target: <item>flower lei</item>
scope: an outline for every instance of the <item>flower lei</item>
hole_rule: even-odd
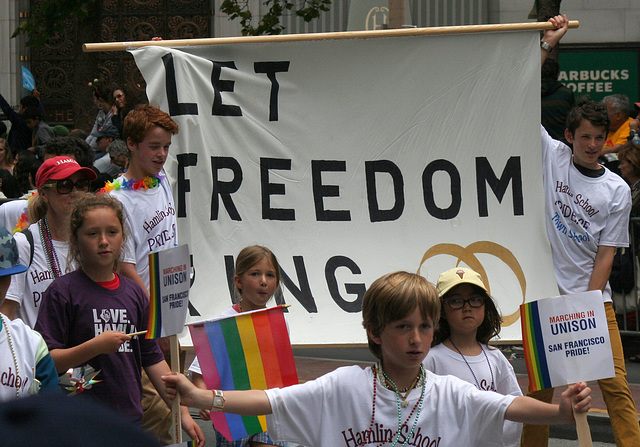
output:
[[[141,180],[128,179],[121,177],[111,181],[106,182],[104,187],[98,191],[99,194],[121,189],[134,190],[141,190],[139,189],[148,190],[154,188],[160,184],[164,177],[156,175],[152,176],[148,176]]]
[[[21,214],[13,230],[13,233],[16,233],[28,228],[31,222],[28,216],[28,205]],[[39,194],[36,192],[34,192],[27,198],[27,203]]]

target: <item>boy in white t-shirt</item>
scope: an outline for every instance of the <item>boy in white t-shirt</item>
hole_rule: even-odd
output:
[[[108,182],[102,190],[110,193],[122,203],[127,227],[130,233],[124,248],[122,261],[120,265],[120,273],[138,283],[148,295],[150,290],[148,254],[177,246],[177,228],[175,206],[170,186],[163,169],[164,164],[167,158],[172,136],[178,133],[178,126],[168,114],[153,106],[147,104],[138,106],[127,114],[124,125],[124,136],[130,155],[129,169],[112,182]],[[142,422],[142,427],[151,431],[166,444],[170,443],[169,429],[171,425],[171,413],[155,390],[145,374],[143,374],[143,407],[145,413]],[[160,345],[166,357],[169,350],[166,338],[160,340]]]
[[[542,127],[543,186],[545,191],[547,233],[551,246],[557,284],[562,294],[573,293],[589,290],[601,290],[607,317],[616,377],[598,381],[606,403],[616,443],[620,446],[640,446],[640,427],[635,405],[627,383],[622,344],[611,300],[611,290],[608,282],[616,247],[629,247],[628,229],[631,201],[630,187],[620,177],[599,164],[598,159],[602,152],[610,124],[605,105],[591,101],[580,103],[568,114],[565,138],[573,147],[573,152],[568,146],[551,138]],[[541,59],[543,64],[551,48],[555,47],[568,29],[568,21],[565,15],[550,19],[557,29],[545,31],[542,41]],[[524,425],[521,446],[544,447],[548,442],[548,427]],[[552,402],[553,388],[527,394],[546,402]]]
[[[573,410],[586,413],[590,406],[590,390],[584,382],[573,385],[564,392],[559,406],[540,402],[534,399],[486,392],[453,376],[438,376],[425,370],[421,364],[429,350],[440,313],[440,302],[436,288],[422,276],[405,272],[395,272],[383,276],[372,283],[363,298],[362,313],[370,350],[380,361],[374,366],[363,369],[358,366],[343,367],[312,381],[280,389],[239,391],[204,390],[196,387],[183,375],[162,376],[167,383],[167,394],[172,395],[179,391],[184,405],[243,415],[266,415],[269,434],[276,441],[289,441],[311,446],[408,445],[437,445],[441,447],[479,447],[502,446],[503,420],[545,424],[573,422]]]

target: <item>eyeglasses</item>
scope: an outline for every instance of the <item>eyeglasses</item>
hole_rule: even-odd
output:
[[[471,308],[476,308],[482,307],[485,303],[484,297],[480,296],[474,296],[466,300],[459,298],[450,299],[443,301],[452,309],[457,310],[462,309],[467,302]]]
[[[63,180],[53,181],[42,186],[47,187],[51,187],[56,186],[56,189],[59,194],[68,194],[72,192],[75,187],[79,191],[85,192],[89,190],[90,180],[85,178],[77,180],[76,182],[68,178]]]

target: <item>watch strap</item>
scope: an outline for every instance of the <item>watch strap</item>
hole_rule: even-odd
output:
[[[213,396],[211,411],[214,411],[219,412],[223,411],[226,400],[225,400],[223,392],[220,390],[212,390]]]

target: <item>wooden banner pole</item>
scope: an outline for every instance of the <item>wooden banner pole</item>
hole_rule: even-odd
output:
[[[587,418],[587,413],[576,413],[574,408],[574,416],[576,423],[576,429],[580,447],[593,447],[592,437],[591,436],[589,424]]]
[[[182,443],[182,427],[180,405],[180,395],[178,393],[172,404],[172,426],[171,428],[172,444],[178,444]],[[177,335],[172,335],[169,337],[170,341],[170,365],[171,371],[179,374],[183,371],[180,370],[180,358],[179,345]]]
[[[533,22],[529,23],[499,24],[457,26],[394,29],[367,31],[353,31],[343,32],[256,36],[252,36],[217,38],[182,39],[173,40],[122,42],[90,43],[83,44],[83,52],[103,52],[126,51],[127,49],[148,46],[176,47],[187,46],[216,45],[228,44],[306,41],[350,39],[363,39],[372,38],[453,34],[491,32],[525,31],[530,30],[543,30],[552,29],[553,25],[548,22]],[[579,28],[579,21],[569,21],[569,28]]]

